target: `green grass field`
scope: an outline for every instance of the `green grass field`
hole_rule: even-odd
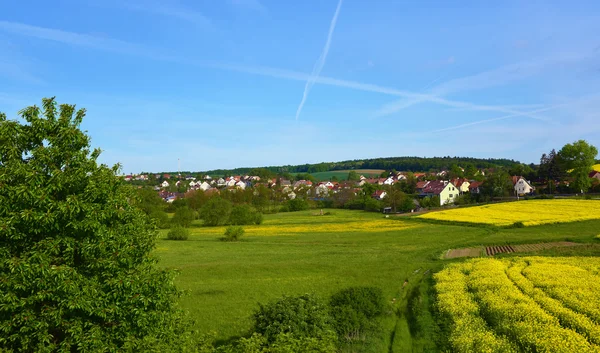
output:
[[[263,225],[256,227],[239,242],[231,243],[219,241],[222,229],[193,226],[191,238],[186,241],[168,241],[163,230],[156,251],[163,266],[180,270],[176,283],[188,293],[181,299],[181,304],[196,320],[197,329],[202,332],[215,331],[221,340],[245,334],[250,326],[250,316],[259,302],[263,303],[285,294],[292,295],[310,292],[325,296],[345,287],[356,285],[367,285],[381,287],[390,302],[396,297],[394,306],[397,314],[384,320],[386,330],[374,345],[373,352],[380,351],[404,352],[410,347],[415,351],[437,351],[433,345],[434,323],[427,307],[431,299],[427,293],[431,287],[431,274],[439,270],[450,261],[440,259],[441,253],[450,248],[511,243],[524,243],[567,240],[596,243],[600,220],[513,229],[502,229],[490,227],[443,225],[416,222],[404,217],[386,219],[380,214],[359,211],[331,210],[332,216],[318,216],[312,211],[266,215]],[[360,229],[359,224],[368,224],[371,229]],[[259,230],[264,227],[264,236]]]
[[[326,181],[330,180],[334,175],[340,181],[347,180],[348,174],[351,170],[336,170],[338,171],[333,171],[310,173],[318,181]],[[385,170],[373,169],[357,169],[353,170],[360,175],[364,175],[366,177],[378,177]]]

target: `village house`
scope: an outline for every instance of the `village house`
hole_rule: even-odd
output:
[[[451,182],[457,187],[461,194],[468,192],[469,192],[469,190],[470,182],[466,179],[462,178],[458,178],[456,179],[452,179]]]
[[[315,195],[318,197],[324,197],[328,196],[330,192],[330,188],[325,185],[325,183],[320,183],[315,189]]]
[[[312,183],[313,184],[311,181],[303,180],[298,180],[300,181],[296,181],[293,186],[293,189],[297,189],[301,187],[312,187]]]
[[[422,193],[424,188],[431,182],[427,181],[418,181],[416,184],[416,189],[417,193]]]
[[[515,192],[518,195],[522,195],[531,194],[535,189],[531,184],[522,177],[520,176],[513,176],[512,179],[513,184]]]
[[[589,173],[589,176],[590,178],[600,180],[600,172],[598,171],[593,171]]]
[[[162,182],[161,187],[165,188],[169,187],[169,184],[166,180]]]
[[[246,184],[244,181],[237,181],[239,182],[235,183],[235,186],[243,190],[244,189],[245,189],[247,185]]]
[[[219,178],[217,181],[217,186],[222,187],[226,185],[226,182],[224,178]]]
[[[382,190],[377,190],[371,195],[374,199],[378,200],[382,200],[386,195],[387,194],[386,191]]]
[[[483,183],[484,182],[472,181],[474,182],[470,182],[469,188],[469,192],[472,194],[478,194],[481,192],[480,188]]]
[[[436,180],[428,183],[423,189],[421,196],[439,196],[440,202],[440,206],[452,203],[454,203],[455,199],[459,196],[459,190],[455,185],[448,181],[442,181]]]

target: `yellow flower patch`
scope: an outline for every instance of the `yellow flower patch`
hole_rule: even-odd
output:
[[[455,352],[517,352],[522,350],[530,352],[600,352],[600,298],[597,294],[600,290],[600,277],[598,273],[600,258],[557,258],[530,257],[506,259],[479,259],[450,265],[433,276],[436,281],[437,305],[441,314],[452,322],[449,340]]]
[[[419,218],[446,221],[489,224],[499,226],[506,226],[514,224],[516,222],[521,222],[527,226],[554,223],[560,223],[596,219],[600,219],[600,201],[592,200],[585,200],[565,199],[563,200],[536,200],[501,203],[497,204],[462,208],[433,212],[419,216]]]
[[[416,227],[415,225],[396,220],[380,219],[382,220],[370,220],[348,221],[341,223],[336,223],[330,222],[324,223],[302,224],[270,224],[266,222],[260,225],[243,226],[246,235],[265,236],[291,235],[313,233],[338,233],[361,232],[383,232],[399,230],[403,230]],[[220,235],[224,233],[226,227],[201,227],[192,230],[192,234],[213,234]]]

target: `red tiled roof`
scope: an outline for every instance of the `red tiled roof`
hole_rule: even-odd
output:
[[[430,181],[420,181],[416,183],[416,188],[419,189],[423,189],[429,182]]]
[[[475,189],[479,187],[483,184],[483,182],[475,181],[474,181],[470,183],[469,189]]]
[[[434,194],[440,194],[443,190],[448,184],[447,182],[438,180],[434,180],[436,181],[432,181],[423,188],[423,193]]]
[[[512,176],[512,181],[513,185],[516,185],[518,181],[523,177],[520,176]]]

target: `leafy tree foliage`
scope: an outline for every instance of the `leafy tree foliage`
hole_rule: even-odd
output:
[[[210,226],[218,226],[228,224],[232,210],[232,203],[229,201],[219,197],[213,197],[203,206],[200,213],[205,225]]]
[[[238,205],[233,207],[230,217],[230,224],[235,225],[240,225],[261,224],[256,221],[262,222],[262,215],[251,207],[247,205]]]
[[[296,198],[288,200],[287,205],[290,212],[300,211],[309,209],[309,204],[305,199],[301,198]]]
[[[360,180],[360,176],[356,171],[352,170],[348,173],[347,181],[356,181]]]
[[[253,327],[254,331],[264,336],[268,342],[274,342],[280,334],[291,334],[298,338],[304,337],[311,338],[325,338],[330,336],[333,331],[332,321],[327,304],[315,296],[306,294],[299,296],[285,296],[277,300],[267,304],[259,304],[259,309],[254,313],[253,318],[254,323]]]
[[[43,99],[42,108],[31,106],[19,112],[24,121],[9,121],[4,114],[0,114],[0,350],[36,352],[66,351],[71,352],[172,350],[178,340],[177,333],[180,328],[180,316],[173,304],[177,293],[170,273],[157,268],[151,253],[155,245],[156,232],[147,215],[135,205],[136,194],[116,175],[119,168],[97,164],[100,149],[90,150],[90,138],[79,129],[86,110],[75,110],[75,106],[65,104],[58,106],[54,99]]]
[[[514,192],[513,187],[510,176],[506,171],[500,169],[488,175],[486,181],[482,184],[481,188],[483,194],[488,196],[492,198],[495,197],[501,197],[510,195]]]
[[[363,336],[368,331],[376,329],[375,318],[383,314],[386,307],[385,300],[381,289],[374,287],[351,287],[340,291],[332,295],[330,302],[331,312],[334,319],[334,326],[340,338],[344,338],[348,340],[355,339]]]
[[[223,240],[228,241],[237,241],[242,237],[245,232],[245,230],[240,226],[230,226],[226,228],[226,229]]]
[[[189,227],[194,220],[196,219],[196,215],[194,211],[190,208],[186,206],[184,206],[176,209],[175,213],[172,219],[173,224],[182,227]]]
[[[170,240],[187,240],[189,236],[189,229],[178,225],[173,228],[168,232],[167,237]]]
[[[572,186],[577,190],[583,192],[587,192],[592,184],[592,180],[587,176],[595,163],[595,159],[598,154],[598,149],[594,146],[589,144],[584,140],[580,140],[573,143],[565,145],[558,153],[565,168],[573,179]]]

